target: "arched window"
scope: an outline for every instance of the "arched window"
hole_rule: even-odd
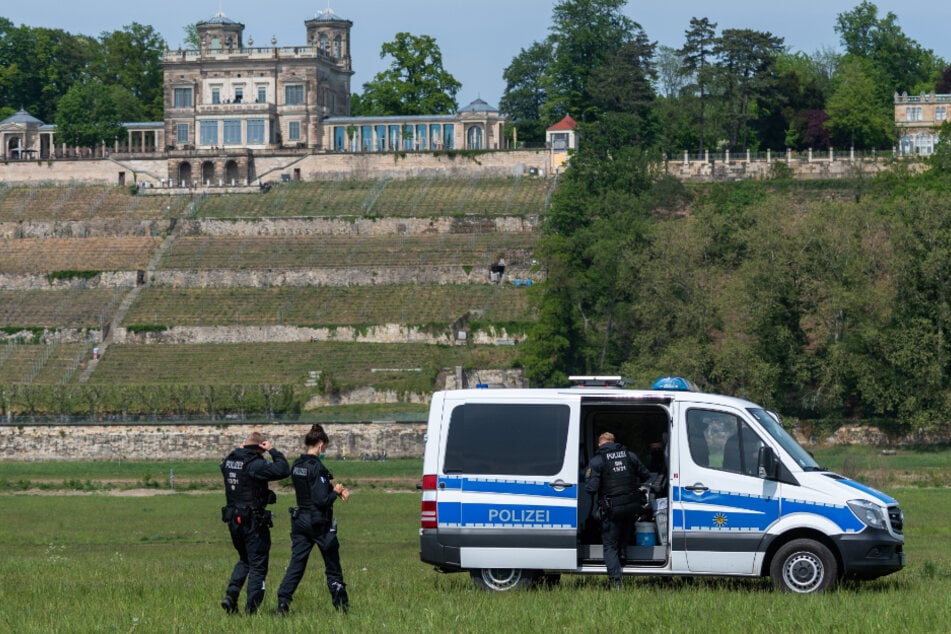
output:
[[[185,187],[190,187],[192,180],[192,170],[190,162],[183,162],[179,164],[178,174],[178,178],[180,186]]]
[[[483,140],[484,134],[481,126],[471,126],[467,133],[467,149],[479,150],[483,148]]]
[[[319,37],[319,47],[322,52],[329,54],[329,39],[326,33],[321,33]]]
[[[202,162],[201,171],[201,180],[203,184],[207,186],[215,184],[214,182],[215,176],[215,167],[213,162],[209,161]]]
[[[237,162],[233,160],[229,160],[225,166],[226,184],[233,186],[239,184],[239,168]]]
[[[337,59],[341,59],[341,53],[342,47],[341,38],[339,34],[335,36],[333,44],[333,57]]]

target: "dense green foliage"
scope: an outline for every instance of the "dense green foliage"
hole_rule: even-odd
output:
[[[880,15],[877,6],[866,0],[837,16],[834,26],[844,52],[826,49],[810,53],[788,50],[782,36],[747,28],[723,28],[704,17],[694,17],[686,27],[681,47],[657,47],[638,23],[626,16],[627,0],[561,0],[553,6],[549,37],[522,49],[503,73],[507,85],[501,102],[525,141],[542,141],[544,130],[567,113],[584,125],[606,119],[606,113],[629,113],[638,104],[660,125],[657,139],[665,149],[732,151],[824,148],[890,148],[894,143],[893,94],[947,92],[947,82],[941,83],[946,62],[903,33],[893,12]],[[640,84],[641,77],[650,78],[650,84]],[[662,97],[652,99],[658,89]]]
[[[382,59],[391,58],[391,66],[363,85],[364,93],[354,97],[351,109],[354,116],[425,115],[454,113],[457,107],[455,96],[462,85],[443,67],[441,52],[434,38],[427,35],[415,35],[405,32],[396,33],[395,40],[383,44],[380,55]]]
[[[807,419],[884,418],[909,431],[947,422],[946,411],[951,398],[951,350],[948,335],[951,317],[951,206],[946,197],[951,183],[940,168],[919,176],[907,175],[899,165],[875,178],[833,183],[797,183],[782,180],[698,186],[689,190],[649,170],[648,163],[620,159],[634,156],[630,150],[601,159],[580,151],[553,199],[539,253],[548,270],[548,284],[538,288],[540,320],[524,360],[535,383],[560,384],[568,373],[622,373],[643,388],[660,375],[683,374],[708,390],[743,395],[793,416]]]
[[[44,122],[57,124],[63,141],[92,145],[104,140],[111,143],[117,132],[116,123],[123,121],[161,120],[163,111],[163,90],[161,60],[163,45],[161,37],[152,27],[133,23],[118,31],[101,33],[100,39],[42,27],[17,26],[0,16],[0,119],[21,107]]]

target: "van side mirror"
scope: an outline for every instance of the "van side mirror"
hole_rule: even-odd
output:
[[[775,453],[771,447],[765,445],[759,448],[758,457],[757,474],[760,479],[776,479],[778,474],[778,469],[779,463]]]

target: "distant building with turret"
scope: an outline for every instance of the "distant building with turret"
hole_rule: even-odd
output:
[[[104,158],[165,161],[160,178],[151,167],[147,171],[163,187],[245,186],[256,183],[262,176],[278,169],[274,157],[337,154],[507,149],[511,145],[504,135],[507,117],[479,98],[452,114],[407,116],[351,117],[350,109],[352,68],[351,37],[352,23],[329,8],[304,21],[305,43],[284,47],[273,38],[263,45],[245,37],[245,25],[220,13],[196,25],[198,48],[164,50],[164,121],[124,123],[124,138],[105,139],[96,148],[70,148],[56,145],[56,126],[44,123],[23,110],[0,122],[0,137],[4,159]],[[300,178],[302,167],[297,165],[281,177]],[[118,183],[125,183],[126,171],[119,170]]]

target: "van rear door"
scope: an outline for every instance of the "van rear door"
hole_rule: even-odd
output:
[[[444,438],[440,444],[444,449],[439,468],[438,519],[440,544],[459,547],[461,568],[513,568],[547,570],[574,570],[577,565],[578,438],[580,402],[577,396],[546,394],[545,398],[520,397],[512,392],[454,393],[446,396]]]

